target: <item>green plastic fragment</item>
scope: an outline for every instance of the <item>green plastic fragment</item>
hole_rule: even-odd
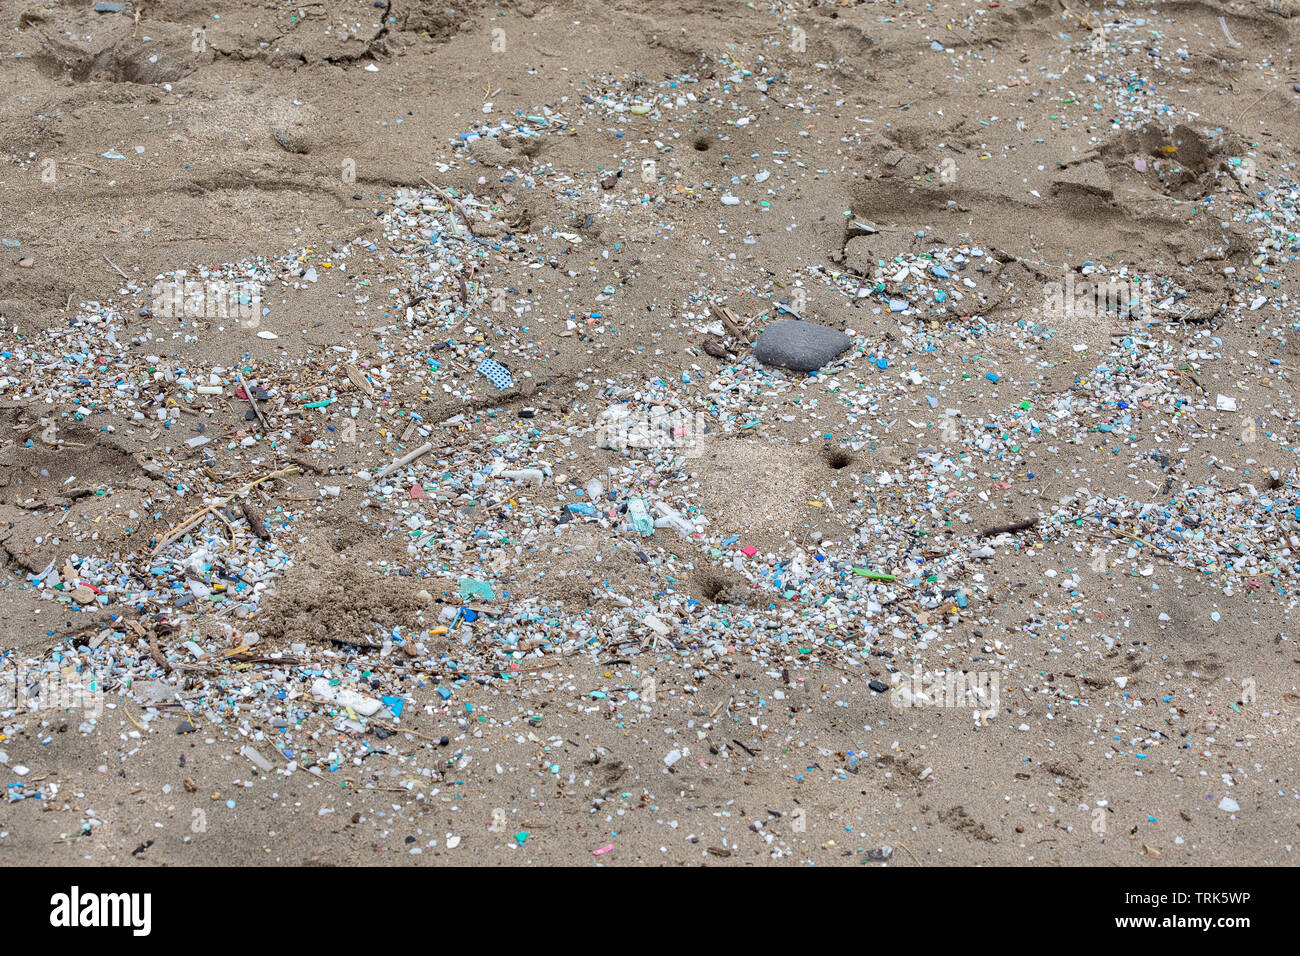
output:
[[[873,580],[896,581],[898,576],[881,572],[877,572],[866,568],[854,568],[854,574]]]
[[[470,600],[476,598],[480,598],[485,601],[494,600],[495,594],[489,583],[462,576],[459,580],[459,594],[462,599]]]

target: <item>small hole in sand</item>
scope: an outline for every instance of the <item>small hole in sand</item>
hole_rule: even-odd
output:
[[[855,457],[848,450],[842,449],[827,449],[825,453],[825,460],[828,466],[835,470],[841,470],[851,465]]]
[[[721,576],[707,573],[700,577],[698,588],[701,597],[709,602],[716,603],[718,598],[727,587],[727,580]]]

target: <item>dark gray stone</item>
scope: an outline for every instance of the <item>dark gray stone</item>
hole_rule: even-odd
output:
[[[775,320],[768,323],[755,346],[754,356],[765,364],[779,366],[799,371],[816,371],[851,346],[852,338],[840,331],[804,320]]]

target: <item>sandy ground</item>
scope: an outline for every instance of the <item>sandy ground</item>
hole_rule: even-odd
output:
[[[290,7],[167,1],[96,14],[88,3],[0,6],[3,405],[0,626],[10,663],[68,651],[105,628],[124,649],[136,687],[113,686],[91,730],[79,714],[0,709],[0,772],[13,798],[0,806],[0,861],[114,865],[430,863],[1040,865],[1291,864],[1299,835],[1295,535],[1294,237],[1260,253],[1261,189],[1285,195],[1300,144],[1296,18],[1289,3],[778,3],[469,3],[458,6],[334,1]],[[613,591],[643,608],[688,595],[669,640],[633,627],[634,640],[523,655],[509,678],[439,680],[436,661],[480,652],[493,632],[458,628],[410,658],[373,656],[359,687],[408,699],[397,734],[357,733],[336,710],[277,704],[268,660],[181,669],[183,638],[224,639],[200,610],[48,599],[30,578],[75,556],[147,565],[154,543],[208,501],[295,460],[314,465],[253,493],[288,564],[250,621],[259,654],[287,654],[339,672],[377,627],[427,631],[473,569],[497,581],[496,608],[532,597],[557,621],[613,621]],[[755,338],[780,298],[807,318],[855,333],[854,359],[827,376],[783,378],[747,392],[745,414],[659,478],[710,522],[703,539],[637,536],[581,520],[530,539],[528,516],[500,526],[510,547],[473,536],[485,509],[456,491],[429,503],[442,544],[413,558],[398,509],[371,506],[370,474],[416,445],[396,408],[436,424],[465,412],[474,427],[436,426],[416,479],[493,461],[509,428],[530,421],[547,437],[548,484],[518,509],[578,500],[569,488],[633,462],[583,435],[616,390],[656,381],[683,404],[708,405],[704,383],[753,358],[738,337],[705,332],[707,302],[727,305]],[[1109,318],[1041,337],[1045,285],[1089,261],[1177,281],[1181,324],[1146,331],[1197,403],[1194,422],[1155,407],[1135,438],[1079,425],[1120,413],[1092,373],[1136,326]],[[981,547],[975,530],[1038,514],[1040,527],[1001,538],[992,560],[953,559],[946,587],[969,587],[970,608],[909,603],[853,654],[835,644],[863,620],[851,595],[837,630],[799,622],[828,596],[765,589],[722,542],[897,571]],[[415,305],[414,247],[383,242],[375,224],[406,189],[430,198],[429,185],[480,201],[452,338],[470,353],[401,351],[438,338]],[[111,400],[114,380],[165,365],[201,370],[247,364],[278,398],[272,414],[336,387],[346,402],[276,419],[277,445],[244,446],[246,402],[189,396],[178,427],[222,438],[198,451]],[[156,276],[261,261],[275,277],[258,327],[148,312]],[[891,315],[872,272],[938,248],[977,248],[961,307]],[[961,707],[904,707],[868,685],[918,666],[997,672],[1002,695],[993,720]],[[1166,506],[1205,486],[1220,560],[1211,570],[1174,544],[1152,561],[1141,506]],[[933,390],[970,425],[947,451],[967,464],[960,477],[889,483],[934,439]],[[1023,401],[1045,410],[1063,394],[1080,400],[1057,432],[972,452],[986,424]],[[1096,499],[1133,502],[1116,535],[1078,531],[1060,502],[1082,486]],[[459,133],[525,116],[550,116],[539,136],[459,146]],[[84,316],[112,306],[115,345],[74,364]],[[482,342],[517,378],[500,394],[472,371]],[[373,397],[343,374],[342,365],[393,372]],[[361,407],[355,444],[335,439],[345,404]],[[163,682],[184,704],[150,708],[146,682]],[[1237,521],[1268,495],[1264,531]],[[264,774],[240,750],[286,755]],[[756,622],[738,639],[717,623],[732,614]],[[1215,394],[1236,396],[1236,412],[1215,411]],[[231,547],[259,546],[242,524]],[[1144,383],[1116,362],[1114,383]],[[68,487],[113,491],[68,501]],[[505,287],[511,310],[486,306]]]

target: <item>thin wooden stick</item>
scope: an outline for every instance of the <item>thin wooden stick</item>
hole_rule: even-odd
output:
[[[1030,529],[1036,526],[1039,518],[1035,517],[1034,518],[1026,519],[1008,524],[990,527],[979,532],[978,537],[981,538],[998,535],[1004,533],[1013,533]]]
[[[262,411],[255,398],[251,389],[245,380],[241,371],[236,369],[237,378],[243,390],[259,421],[267,432],[271,431],[269,423]]]
[[[917,864],[918,866],[923,867],[924,865],[917,858],[908,847],[900,843],[897,845],[908,853]]]
[[[282,476],[301,473],[301,469],[296,466],[290,466],[270,473],[258,479],[249,482],[228,497],[209,505],[197,512],[166,535],[156,548],[151,552],[150,557],[154,557],[166,547],[192,529],[208,514],[235,499],[243,496],[256,487],[266,482]]]
[[[465,223],[465,228],[469,232],[470,224],[470,216],[461,203],[456,200],[442,188],[436,185],[422,175],[420,178],[441,198],[449,204],[449,212],[458,213]],[[457,235],[460,231],[453,214],[453,225],[456,229]]]
[[[102,255],[111,267],[123,278],[129,280],[129,276],[118,267],[112,260],[108,258],[106,254]]]
[[[405,456],[389,464],[372,478],[372,482],[380,481],[426,454],[433,450],[435,446],[432,442],[427,442]]]

